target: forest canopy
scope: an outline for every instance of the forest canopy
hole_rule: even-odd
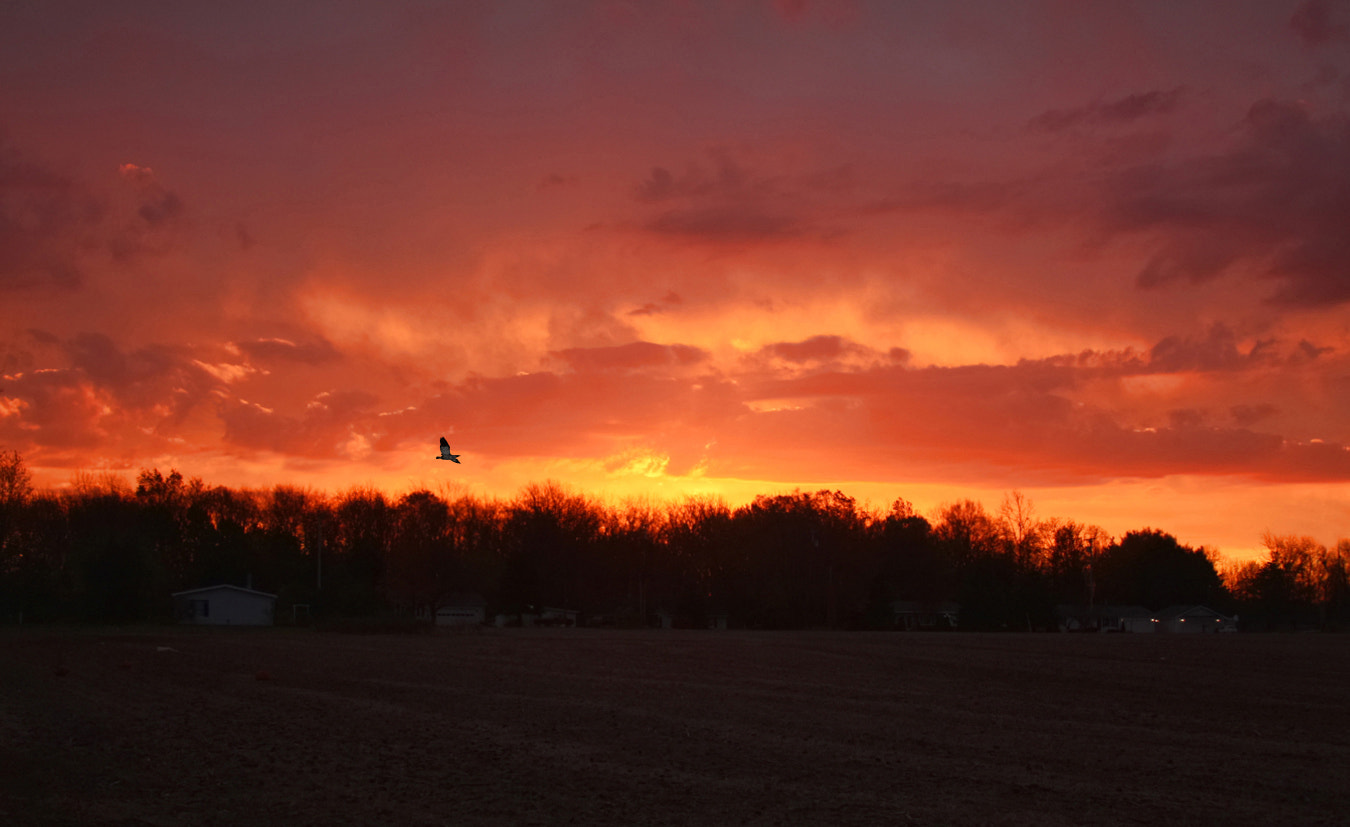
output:
[[[333,495],[283,484],[266,489],[233,489],[157,469],[140,471],[134,490],[116,475],[79,474],[62,490],[36,490],[17,452],[0,453],[0,620],[120,622],[169,620],[172,592],[216,584],[251,585],[278,595],[278,618],[290,617],[290,606],[306,604],[317,617],[397,615],[429,617],[456,595],[478,594],[492,613],[520,613],[548,606],[573,610],[587,622],[648,626],[658,611],[685,625],[702,626],[714,614],[748,628],[890,628],[893,601],[959,602],[962,629],[1054,629],[1056,605],[1121,604],[1152,608],[1197,603],[1243,615],[1254,629],[1344,625],[1350,606],[1350,540],[1329,549],[1307,538],[1266,536],[1267,559],[1227,567],[1207,549],[1188,547],[1164,531],[1147,527],[1115,538],[1099,527],[1058,518],[1038,518],[1031,502],[1018,491],[1007,494],[996,513],[969,499],[943,506],[930,520],[899,498],[884,511],[869,508],[837,490],[762,495],[736,509],[713,497],[607,503],[551,482],[529,485],[509,500],[422,489],[394,498],[372,488],[355,488]]]

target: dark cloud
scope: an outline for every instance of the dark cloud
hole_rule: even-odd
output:
[[[70,450],[120,439],[119,445],[172,437],[186,410],[203,402],[224,427],[224,443],[233,449],[315,459],[338,459],[399,450],[430,432],[472,433],[477,450],[504,456],[552,455],[609,456],[640,434],[654,447],[677,446],[689,467],[706,453],[700,447],[714,440],[748,468],[713,467],[709,473],[787,473],[773,445],[793,445],[791,463],[811,463],[813,451],[835,475],[882,479],[899,462],[941,473],[970,463],[1018,476],[1061,481],[1184,474],[1242,474],[1280,480],[1350,480],[1350,453],[1333,443],[1303,442],[1252,429],[1275,422],[1277,411],[1267,403],[1235,405],[1183,397],[1148,414],[1095,407],[1087,389],[1141,375],[1251,371],[1255,381],[1326,358],[1324,349],[1308,342],[1241,344],[1231,330],[1218,325],[1198,334],[1167,337],[1147,351],[1090,351],[1004,365],[909,368],[903,348],[880,352],[834,334],[769,345],[757,355],[792,363],[793,376],[768,371],[740,373],[733,381],[706,369],[710,354],[696,347],[643,342],[554,352],[559,369],[511,377],[469,377],[414,405],[379,414],[374,395],[355,389],[318,394],[300,410],[278,410],[270,399],[250,400],[239,379],[247,365],[207,362],[210,354],[160,347],[123,350],[106,334],[86,333],[59,343],[71,367],[25,373],[5,383],[10,415],[0,418],[0,439],[37,440],[51,450]],[[217,354],[295,361],[303,351],[288,341],[258,339]],[[762,400],[790,400],[788,405],[751,406]]]
[[[651,441],[677,440],[680,444],[702,446],[727,423],[747,413],[734,383],[709,376],[680,378],[663,371],[594,369],[556,372],[547,371],[508,377],[473,377],[411,408],[379,417],[376,450],[394,450],[400,443],[428,432],[453,426],[455,433],[472,434],[474,449],[500,456],[604,456],[630,446],[636,433]]]
[[[1158,349],[1160,364],[1152,365],[1143,359],[1075,356],[1000,366],[976,365],[911,369],[883,366],[852,370],[833,369],[789,379],[763,382],[748,390],[748,400],[794,400],[794,406],[755,415],[742,436],[748,443],[753,437],[797,445],[820,445],[838,474],[866,474],[863,468],[873,457],[886,460],[869,472],[884,475],[893,461],[949,470],[975,460],[979,479],[987,479],[999,466],[1024,479],[1032,477],[1045,482],[1190,474],[1243,474],[1268,480],[1301,481],[1350,480],[1350,451],[1337,443],[1300,442],[1279,434],[1253,432],[1250,427],[1276,414],[1267,405],[1233,406],[1229,411],[1237,427],[1222,426],[1201,406],[1157,411],[1157,422],[1137,421],[1132,416],[1078,402],[1077,393],[1088,381],[1175,370],[1232,370],[1243,359],[1220,333],[1189,340],[1184,338]],[[821,438],[824,433],[847,433],[851,437],[836,444]],[[865,456],[855,450],[864,443],[871,449]],[[855,463],[859,468],[839,469],[839,463]]]
[[[834,361],[848,356],[871,355],[872,350],[837,335],[818,335],[799,342],[784,342],[768,345],[763,349],[767,354],[793,363],[819,362]]]
[[[1241,428],[1248,428],[1270,418],[1279,412],[1277,407],[1267,402],[1255,405],[1238,405],[1230,407],[1229,412],[1236,424]]]
[[[86,331],[64,340],[42,331],[29,331],[29,337],[39,345],[36,358],[30,354],[19,360],[18,371],[5,377],[4,395],[13,401],[11,415],[0,417],[0,440],[38,446],[45,452],[58,452],[100,444],[105,450],[158,452],[168,449],[176,430],[192,412],[227,396],[230,382],[247,375],[246,366],[204,361],[199,357],[214,358],[208,351],[195,352],[190,347],[153,344],[127,350],[103,333]],[[64,465],[66,460],[49,453],[46,461]],[[78,466],[80,457],[72,455],[66,459]]]
[[[1172,373],[1186,371],[1222,371],[1238,369],[1262,358],[1264,349],[1258,344],[1245,354],[1239,350],[1235,334],[1224,325],[1214,325],[1206,335],[1198,337],[1170,336],[1156,343],[1149,353],[1149,367],[1152,372]]]
[[[669,291],[659,302],[649,302],[627,313],[631,316],[643,316],[660,314],[683,303],[683,299],[673,291]]]
[[[552,173],[543,177],[538,183],[537,187],[540,191],[576,186],[579,182],[579,177],[572,175],[565,175],[558,173]]]
[[[1335,350],[1330,347],[1320,347],[1303,339],[1296,343],[1275,339],[1258,340],[1243,350],[1235,333],[1224,324],[1215,324],[1204,332],[1172,335],[1161,339],[1144,353],[1132,349],[1097,351],[1093,350],[1018,362],[1019,369],[1039,371],[1045,377],[1075,376],[1092,378],[1142,376],[1191,372],[1215,373],[1265,369],[1303,364]]]
[[[1291,28],[1307,46],[1313,47],[1320,46],[1333,41],[1350,39],[1350,26],[1342,22],[1336,22],[1333,18],[1333,4],[1327,0],[1307,0],[1296,9],[1289,22]]]
[[[657,216],[645,225],[646,229],[657,234],[700,239],[715,242],[750,242],[784,240],[804,237],[808,233],[797,219],[789,215],[765,212],[751,207],[713,207],[715,208],[669,211]]]
[[[37,328],[28,328],[25,332],[34,340],[42,344],[49,345],[54,345],[60,342],[60,338],[54,334]]]
[[[177,193],[166,191],[146,198],[137,210],[139,216],[148,224],[152,226],[157,226],[180,216],[183,211],[183,204]]]
[[[1317,346],[1305,339],[1298,342],[1298,352],[1294,358],[1310,361],[1316,359],[1325,354],[1334,352],[1336,348],[1329,346]]]
[[[1206,420],[1206,415],[1204,411],[1194,408],[1173,409],[1167,413],[1169,425],[1172,430],[1179,431],[1200,428]]]
[[[225,427],[224,441],[230,445],[250,450],[267,450],[279,453],[314,458],[336,458],[350,454],[349,445],[357,435],[363,436],[370,426],[370,411],[378,400],[373,394],[358,390],[324,392],[309,402],[302,416],[287,416],[265,406],[242,399],[233,399],[221,406],[220,415]]]
[[[1128,124],[1145,117],[1170,113],[1177,108],[1184,92],[1184,88],[1179,87],[1171,90],[1157,90],[1129,95],[1112,101],[1094,103],[1074,108],[1048,110],[1031,119],[1027,125],[1033,129],[1050,132],[1059,132],[1082,126],[1105,125],[1109,126]]]
[[[236,222],[233,228],[234,239],[240,250],[245,251],[249,250],[255,245],[256,241],[245,225],[241,222]]]
[[[86,332],[78,334],[64,345],[73,366],[98,385],[128,404],[154,404],[153,393],[149,398],[133,399],[139,395],[137,386],[150,382],[156,382],[184,370],[197,371],[191,367],[191,358],[184,349],[160,345],[150,345],[125,353],[106,334]]]
[[[79,258],[82,251],[94,243],[95,232],[105,212],[104,207],[85,190],[69,178],[43,165],[23,158],[16,150],[0,141],[0,290],[46,286],[67,288],[77,286],[83,279]]]
[[[123,180],[131,187],[134,216],[123,222],[121,227],[108,238],[107,245],[116,261],[129,263],[144,255],[164,252],[170,245],[173,231],[186,211],[183,201],[178,194],[164,187],[152,169],[127,162],[119,168]]]
[[[628,370],[688,366],[708,360],[710,353],[700,348],[679,344],[665,345],[641,341],[619,346],[587,348],[573,348],[555,351],[551,355],[562,360],[574,370],[584,371]]]
[[[341,354],[325,338],[303,343],[298,343],[282,338],[261,338],[234,343],[237,348],[254,360],[265,362],[295,362],[311,365],[316,365],[339,359]]]
[[[75,374],[81,376],[98,395],[115,406],[114,420],[142,427],[180,424],[196,407],[222,396],[229,383],[230,370],[244,376],[242,367],[225,363],[212,364],[199,358],[210,353],[195,354],[189,347],[151,344],[125,352],[106,334],[86,331],[61,344]]]
[[[117,209],[95,197],[84,183],[22,156],[17,150],[0,141],[0,290],[48,287],[71,289],[83,283],[86,269],[104,255],[124,264],[133,263],[143,255],[161,252],[168,246],[169,233],[186,211],[180,195],[163,187],[148,168],[126,163],[119,170],[131,189],[130,204],[117,204]]]
[[[715,244],[773,242],[831,235],[818,227],[819,218],[828,212],[819,199],[835,197],[839,184],[837,175],[767,175],[741,160],[729,149],[710,150],[704,162],[692,164],[679,174],[665,167],[656,167],[634,189],[634,198],[642,204],[662,207],[661,211],[642,223],[643,228],[652,233]]]
[[[942,181],[938,182],[920,182],[909,185],[904,191],[864,205],[861,211],[864,215],[878,215],[895,212],[930,211],[983,214],[1006,208],[1028,191],[1026,182],[1010,181],[986,181],[966,182]]]
[[[44,449],[59,451],[97,446],[108,436],[103,426],[107,406],[95,387],[78,370],[44,369],[9,377],[5,381],[4,396],[18,400],[18,416],[0,416],[0,443],[22,447],[40,444]]]
[[[757,198],[781,192],[786,182],[780,177],[766,176],[753,171],[725,150],[712,150],[707,154],[712,167],[701,164],[694,164],[678,175],[663,167],[654,167],[648,177],[636,187],[635,196],[640,202],[657,203],[680,199],[702,199],[711,198],[740,200],[750,198]]]
[[[1237,271],[1259,273],[1278,284],[1269,301],[1285,306],[1317,306],[1350,302],[1350,233],[1346,233],[1346,215],[1350,215],[1350,123],[1340,114],[1315,118],[1300,104],[1267,100],[1254,104],[1243,124],[1241,140],[1224,152],[1172,164],[1132,168],[1114,179],[1106,221],[1112,231],[1155,233],[1161,245],[1137,276],[1138,286],[1149,289],[1181,281],[1203,283]]]
[[[80,333],[66,347],[75,366],[97,382],[119,385],[126,381],[128,371],[126,358],[108,336],[98,333]]]

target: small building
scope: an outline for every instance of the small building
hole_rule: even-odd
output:
[[[273,624],[276,595],[234,585],[217,585],[173,593],[174,613],[179,623],[199,625],[225,625],[266,626]]]
[[[1156,618],[1146,607],[1135,605],[1108,605],[1089,606],[1078,604],[1061,604],[1055,607],[1059,630],[1066,632],[1116,632],[1149,633],[1156,631]]]
[[[482,624],[485,620],[486,601],[481,595],[474,593],[457,593],[451,595],[444,605],[440,606],[435,613],[435,625],[440,626],[469,626]]]
[[[574,627],[579,625],[580,615],[580,610],[552,607],[543,607],[540,611],[534,625],[545,626],[553,626]]]
[[[1236,618],[1229,617],[1202,605],[1188,605],[1178,604],[1166,608],[1154,614],[1159,632],[1184,633],[1236,632],[1237,628]]]
[[[928,601],[894,600],[890,604],[894,628],[902,630],[948,630],[957,628],[961,605],[951,601]]]

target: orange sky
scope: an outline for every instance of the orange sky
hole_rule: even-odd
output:
[[[303,484],[333,490],[368,481],[395,491],[451,483],[502,496],[545,477],[609,496],[717,492],[738,503],[758,493],[829,486],[882,506],[901,495],[925,511],[968,496],[995,508],[1006,490],[1023,490],[1041,514],[1097,523],[1116,533],[1152,525],[1238,558],[1254,552],[1265,530],[1335,541],[1350,529],[1350,4],[1342,2],[691,2],[7,4],[0,16],[0,449],[19,449],[43,485],[65,484],[77,470],[169,469],[231,485]],[[460,466],[431,460],[442,433],[464,457]]]

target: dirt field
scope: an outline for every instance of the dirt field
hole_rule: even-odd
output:
[[[0,630],[0,823],[10,825],[601,824],[1345,824],[1350,803],[1350,636],[1126,636],[498,630],[418,636],[348,636],[301,630],[9,630]]]

